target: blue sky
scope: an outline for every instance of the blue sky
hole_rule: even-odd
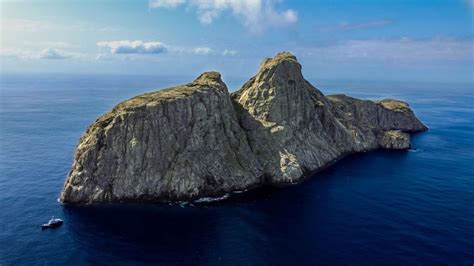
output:
[[[0,53],[0,72],[52,72],[140,74],[196,76],[205,70],[219,70],[224,76],[249,77],[255,72],[263,58],[272,56],[280,51],[287,50],[294,53],[302,64],[306,77],[326,79],[341,79],[473,82],[474,62],[474,0],[428,0],[424,1],[352,0],[317,0],[313,1],[267,0],[189,0],[43,1],[0,1],[1,16]]]

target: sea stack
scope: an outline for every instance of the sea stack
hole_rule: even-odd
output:
[[[231,95],[218,72],[206,72],[188,84],[148,93],[126,100],[95,121],[82,136],[75,152],[73,164],[65,183],[60,199],[63,203],[139,202],[163,202],[192,200],[204,197],[214,197],[263,185],[293,183],[321,169],[348,154],[379,149],[407,149],[411,146],[409,133],[428,130],[426,126],[418,120],[406,102],[390,99],[379,101],[360,100],[343,95],[326,96],[302,77],[301,67],[295,56],[287,52],[282,52],[262,63],[256,75],[243,85],[241,89]]]

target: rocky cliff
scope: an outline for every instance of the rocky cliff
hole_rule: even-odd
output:
[[[263,62],[257,74],[244,84],[240,90],[230,95],[218,72],[205,72],[190,84],[144,94],[120,103],[110,112],[101,117],[89,127],[82,137],[74,155],[74,162],[60,197],[61,202],[72,203],[137,201],[176,201],[219,196],[229,192],[243,190],[265,184],[292,183],[332,163],[347,154],[380,148],[395,149],[407,149],[410,145],[410,132],[423,131],[427,129],[417,118],[405,102],[388,99],[377,102],[356,99],[343,95],[325,96],[302,77],[301,66],[292,54],[284,52]]]

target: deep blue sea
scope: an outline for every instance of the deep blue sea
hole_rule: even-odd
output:
[[[187,82],[193,78],[178,77],[44,74],[24,75],[3,74],[0,79],[0,265],[137,265],[141,264],[176,265],[474,265],[474,84],[456,84],[397,82],[310,81],[326,94],[343,92],[352,96],[373,99],[388,97],[407,100],[430,131],[413,136],[414,150],[406,152],[380,151],[349,156],[330,168],[300,184],[279,189],[266,188],[218,203],[196,206],[148,204],[73,206],[58,204],[57,199],[72,161],[73,152],[81,135],[88,125],[120,101],[143,92]],[[40,226],[52,216],[61,218],[66,222],[59,229],[42,231]],[[237,89],[244,79],[225,79],[231,90]]]

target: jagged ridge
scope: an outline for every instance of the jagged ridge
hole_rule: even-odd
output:
[[[373,150],[378,148],[407,149],[409,145],[409,132],[423,131],[427,129],[414,115],[407,103],[389,99],[378,102],[359,100],[343,95],[325,96],[302,77],[301,67],[295,56],[287,52],[283,52],[263,62],[257,74],[238,91],[230,95],[218,72],[206,72],[189,84],[144,94],[120,103],[110,112],[101,117],[86,130],[76,150],[73,164],[60,197],[60,201],[71,203],[131,201],[169,201],[188,200],[206,196],[218,196],[228,192],[246,189],[264,184],[292,183],[350,153]]]

